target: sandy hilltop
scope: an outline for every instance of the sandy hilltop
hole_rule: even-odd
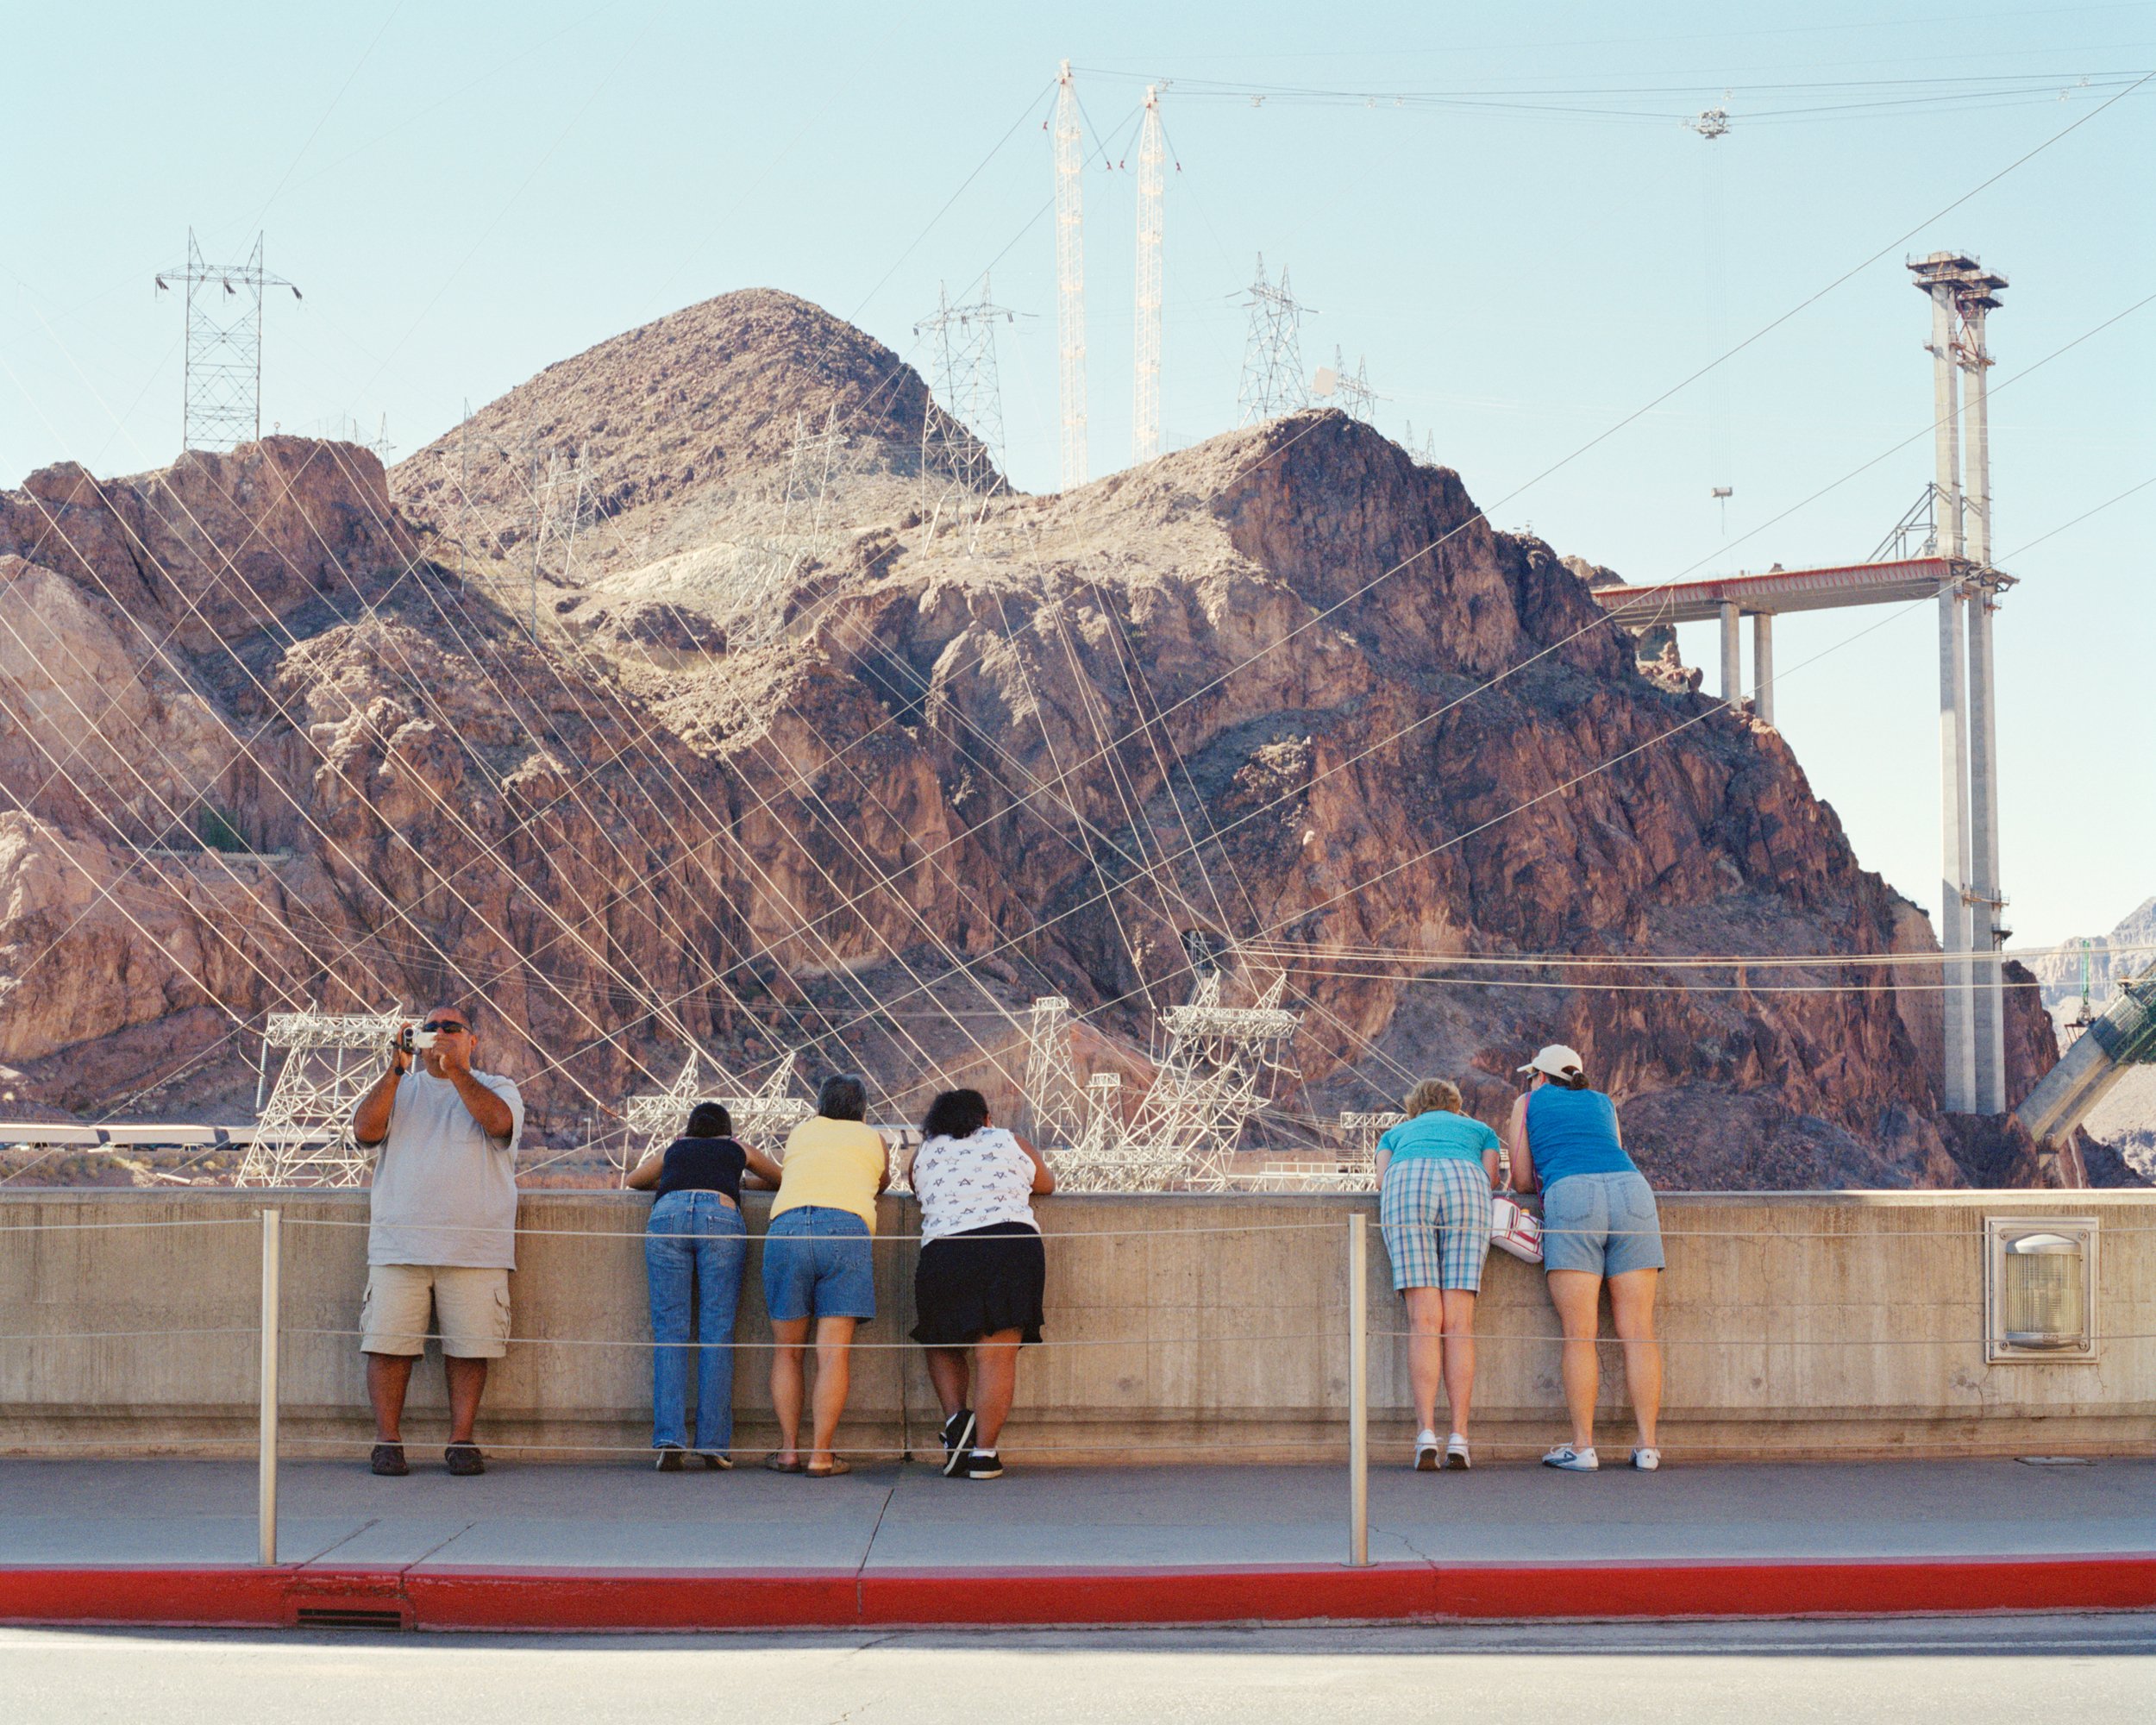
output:
[[[1605,619],[1587,593],[1592,567],[1480,521],[1462,480],[1336,412],[1309,412],[1227,434],[1058,496],[960,484],[962,429],[939,423],[924,468],[922,380],[870,337],[798,298],[759,290],[696,304],[550,367],[389,472],[356,446],[281,436],[122,480],[54,467],[0,497],[1,1057],[9,1109],[235,1119],[252,1105],[259,1015],[293,999],[368,1008],[479,988],[492,1007],[490,1063],[530,1082],[536,1123],[557,1145],[682,1063],[684,1032],[753,1082],[787,1049],[860,1064],[903,1107],[933,1073],[961,1071],[1010,1096],[1031,1000],[1060,993],[1085,1017],[1079,1062],[1144,1084],[1156,1013],[1188,994],[1194,952],[1226,952],[1225,997],[1248,1000],[1281,975],[1301,1021],[1285,1118],[1385,1106],[1411,1073],[1457,1073],[1476,1110],[1495,1116],[1526,1053],[1552,1038],[1585,1050],[1658,1182],[1708,1188],[2009,1183],[2036,1177],[2024,1141],[1941,1118],[1932,929],[1922,913],[1866,870],[1778,732],[1712,707],[1674,660]],[[2010,991],[2009,1086],[2017,1099],[2055,1056],[2052,1021],[2027,988]],[[1631,956],[1821,955],[1810,968],[1640,965]],[[1883,953],[1906,966],[1838,965],[1833,956]]]

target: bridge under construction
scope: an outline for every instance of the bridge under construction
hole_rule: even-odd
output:
[[[2001,888],[1994,617],[2014,578],[1994,568],[1988,411],[1986,320],[2009,281],[1967,254],[1937,251],[1908,266],[1931,306],[1936,475],[1926,496],[1934,521],[1925,554],[1863,562],[1595,589],[1597,601],[1632,628],[1709,620],[1720,623],[1720,696],[1733,709],[1745,705],[1741,660],[1741,619],[1752,619],[1754,672],[1749,708],[1760,723],[1773,724],[1773,618],[1781,613],[1937,600],[1942,868],[1936,926],[1943,955],[1944,1106],[1948,1112],[1996,1115],[2007,1111],[2002,910],[2008,901]]]

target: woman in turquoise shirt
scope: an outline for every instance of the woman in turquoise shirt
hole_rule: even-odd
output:
[[[1615,1109],[1608,1095],[1589,1088],[1581,1057],[1570,1047],[1551,1044],[1520,1071],[1529,1076],[1529,1089],[1514,1105],[1509,1129],[1513,1175],[1520,1191],[1544,1190],[1543,1244],[1545,1281],[1563,1331],[1561,1375],[1573,1436],[1545,1455],[1544,1465],[1570,1471],[1598,1469],[1592,1424],[1599,1383],[1598,1335],[1600,1293],[1607,1279],[1614,1328],[1624,1345],[1626,1383],[1639,1434],[1631,1465],[1649,1472],[1660,1465],[1656,1434],[1663,1372],[1653,1327],[1654,1301],[1664,1255],[1654,1193],[1622,1146]]]
[[[1463,1113],[1460,1090],[1448,1080],[1432,1079],[1419,1082],[1404,1101],[1405,1120],[1380,1138],[1376,1162],[1381,1195],[1381,1220],[1396,1288],[1407,1304],[1411,1390],[1420,1425],[1413,1465],[1420,1471],[1438,1468],[1441,1453],[1433,1424],[1440,1367],[1453,1427],[1441,1452],[1444,1467],[1463,1470],[1471,1465],[1467,1435],[1475,1368],[1474,1308],[1489,1239],[1492,1185],[1498,1168],[1499,1138],[1488,1126]]]

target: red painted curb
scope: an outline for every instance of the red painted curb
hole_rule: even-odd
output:
[[[320,1622],[444,1630],[617,1631],[898,1626],[1148,1626],[1261,1622],[1436,1622],[1551,1618],[1717,1618],[2156,1609],[2156,1555],[1842,1562],[1714,1561],[1520,1565],[1250,1565],[1200,1571],[1163,1569],[732,1571],[200,1567],[0,1568],[0,1622],[284,1628]]]

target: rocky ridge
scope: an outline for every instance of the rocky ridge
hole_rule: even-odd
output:
[[[1629,1138],[1667,1186],[1943,1185],[1999,1176],[1940,1116],[1922,915],[1858,865],[1774,731],[1714,710],[1683,677],[1642,674],[1639,643],[1601,618],[1579,574],[1541,542],[1493,530],[1455,474],[1409,458],[1369,428],[1331,412],[1244,430],[1055,498],[975,495],[922,509],[920,380],[858,331],[772,293],[727,296],[548,369],[385,478],[361,450],[297,438],[103,484],[66,468],[0,497],[0,1057],[21,1107],[170,1109],[251,1089],[253,1039],[232,1023],[296,995],[336,1005],[417,1002],[476,988],[495,1009],[490,1063],[529,1082],[536,1120],[561,1142],[676,1065],[684,1035],[751,1073],[793,1046],[877,1076],[893,1107],[939,1072],[966,1072],[1007,1095],[1023,1063],[1019,1021],[1030,1000],[1066,994],[1088,1022],[1081,1063],[1118,1066],[1136,1088],[1156,1009],[1181,999],[1194,947],[1226,947],[1232,999],[1286,971],[1306,1116],[1383,1105],[1411,1076],[1457,1073],[1476,1111],[1494,1116],[1545,1039],[1583,1051],[1624,1105]],[[841,434],[814,555],[798,560],[771,645],[729,643],[735,553],[773,533],[797,414]],[[472,436],[586,450],[598,501],[580,541],[551,549],[544,530],[513,537],[528,461],[452,466]],[[2011,1084],[2017,1096],[2053,1057],[2048,1021],[2016,1016]],[[1814,956],[1796,969],[1634,960]],[[1908,975],[1835,963],[1835,955],[1909,953]],[[522,624],[536,537],[543,627]]]

